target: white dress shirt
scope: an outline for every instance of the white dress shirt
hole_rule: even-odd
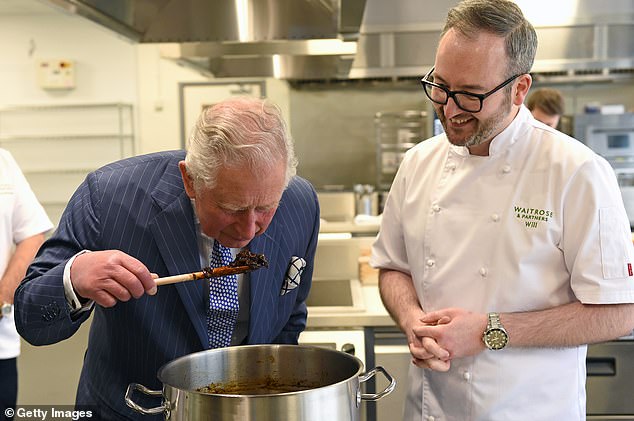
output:
[[[549,308],[576,301],[599,304],[634,302],[633,250],[629,224],[614,172],[608,163],[579,142],[536,121],[523,105],[515,120],[491,142],[489,156],[471,156],[466,148],[451,145],[443,134],[421,143],[407,152],[388,196],[379,235],[373,247],[372,266],[410,273],[422,307],[426,312],[455,306],[479,313],[529,311]],[[585,346],[557,349],[529,348],[509,348],[499,351],[485,351],[474,357],[453,360],[449,372],[444,373],[412,367],[405,419],[438,421],[499,420],[585,420]]]

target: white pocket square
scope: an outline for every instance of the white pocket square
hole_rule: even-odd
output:
[[[301,276],[306,266],[306,262],[302,257],[292,256],[289,265],[282,287],[280,295],[284,295],[288,293],[292,290],[298,287],[301,281]]]

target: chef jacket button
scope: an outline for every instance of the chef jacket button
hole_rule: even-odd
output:
[[[486,277],[487,273],[487,269],[485,267],[481,267],[479,271],[482,277]]]
[[[429,421],[435,421],[435,417],[433,416],[428,416],[427,419]]]
[[[439,212],[441,208],[440,207],[438,204],[433,204],[432,206],[432,210],[437,213],[438,212]]]
[[[491,219],[494,223],[495,222],[499,221],[499,215],[494,213],[494,214],[491,215]]]
[[[471,379],[471,375],[470,372],[466,371],[463,374],[463,378],[465,381],[469,381]]]
[[[509,165],[505,165],[502,169],[503,173],[509,173],[511,170],[511,166]]]
[[[456,169],[456,165],[455,163],[451,163],[447,165],[447,167],[450,171],[454,171]]]
[[[436,262],[432,259],[428,259],[426,262],[426,265],[429,267],[433,267],[435,263]]]

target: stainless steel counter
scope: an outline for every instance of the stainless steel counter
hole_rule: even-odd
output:
[[[377,285],[361,285],[361,289],[363,301],[358,308],[349,310],[339,307],[332,311],[327,308],[317,307],[308,307],[307,329],[338,328],[360,328],[372,326],[394,326],[395,324],[385,309],[381,301]]]

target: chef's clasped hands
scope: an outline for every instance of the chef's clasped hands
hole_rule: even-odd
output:
[[[415,319],[410,326],[408,337],[409,348],[413,358],[413,362],[416,366],[442,372],[449,371],[451,364],[451,359],[472,356],[486,349],[482,340],[482,335],[487,323],[487,315],[479,314],[458,308],[449,308],[431,312],[425,313]]]

